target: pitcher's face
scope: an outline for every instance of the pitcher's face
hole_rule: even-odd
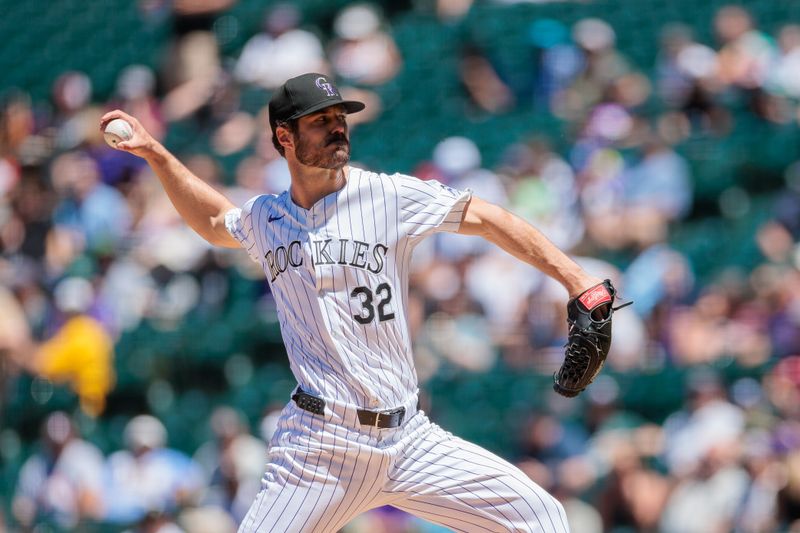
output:
[[[296,158],[302,165],[328,169],[339,169],[345,166],[350,158],[350,147],[348,127],[346,120],[347,115],[343,106],[337,105],[326,108],[316,113],[303,117],[298,120],[297,132],[294,136]]]

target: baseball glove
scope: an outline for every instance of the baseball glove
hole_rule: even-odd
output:
[[[588,289],[567,303],[569,329],[564,361],[560,369],[554,376],[554,390],[565,397],[575,397],[590,384],[603,367],[611,346],[612,316],[615,311],[633,303],[629,302],[617,307],[613,307],[616,296],[616,290],[609,279]]]

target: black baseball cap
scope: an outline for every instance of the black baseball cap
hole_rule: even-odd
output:
[[[288,80],[274,93],[269,103],[269,122],[274,135],[278,123],[296,119],[334,105],[343,105],[347,113],[354,113],[365,109],[365,104],[359,101],[349,100],[343,100],[337,88],[327,75],[316,73],[307,73]]]

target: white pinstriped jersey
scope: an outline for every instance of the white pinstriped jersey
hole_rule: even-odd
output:
[[[384,409],[407,404],[418,392],[417,375],[413,364],[406,312],[409,263],[413,249],[422,238],[436,231],[457,231],[470,192],[454,190],[435,181],[424,181],[402,174],[386,175],[350,167],[347,183],[342,189],[326,196],[307,210],[295,205],[288,191],[278,195],[260,195],[226,214],[226,228],[264,269],[276,302],[281,330],[293,373],[302,389],[312,394],[371,409]]]

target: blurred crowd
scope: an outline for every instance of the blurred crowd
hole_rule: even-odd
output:
[[[680,147],[693,139],[725,140],[744,119],[773,131],[797,128],[800,121],[800,23],[788,22],[769,34],[743,4],[717,9],[709,23],[713,41],[702,42],[687,25],[661,20],[657,54],[649,65],[636,65],[617,44],[614,20],[583,18],[571,24],[543,18],[530,20],[530,72],[511,76],[503,62],[472,41],[458,58],[456,107],[481,121],[532,108],[565,126],[566,135],[532,130],[523,138],[511,138],[489,166],[476,138],[441,134],[431,143],[429,155],[400,170],[470,190],[525,217],[596,276],[612,279],[632,306],[615,315],[614,342],[606,370],[582,397],[568,405],[546,390],[523,423],[508,428],[507,457],[565,503],[574,532],[800,532],[800,165],[787,153],[780,184],[754,192],[733,185],[718,196],[718,214],[701,213],[696,203],[697,171]],[[356,158],[360,128],[425,95],[405,94],[395,103],[382,100],[382,87],[399,81],[409,60],[393,37],[393,16],[372,3],[344,3],[323,32],[293,3],[277,3],[264,10],[262,27],[232,54],[222,53],[220,27],[237,0],[173,1],[169,45],[160,65],[133,64],[120,71],[110,98],[97,99],[89,75],[71,70],[58,75],[47,103],[34,100],[24,87],[3,87],[0,131],[0,408],[32,403],[46,408],[55,388],[75,396],[71,412],[56,411],[36,421],[40,432],[28,440],[1,412],[0,452],[11,492],[0,494],[0,530],[39,531],[37,523],[68,530],[84,521],[149,533],[234,531],[257,490],[276,411],[266,404],[254,417],[226,404],[207,408],[208,438],[190,450],[169,447],[172,436],[160,417],[179,393],[162,380],[149,384],[138,414],[112,400],[123,369],[116,354],[149,332],[187,331],[194,312],[222,319],[234,299],[266,328],[275,309],[262,274],[243,252],[213,249],[183,224],[146,164],[104,144],[98,124],[103,112],[118,107],[136,116],[150,132],[174,149],[191,170],[239,204],[259,193],[278,193],[288,187],[288,168],[273,148],[266,119],[267,96],[287,78],[311,70],[336,76],[346,96],[366,100],[368,109],[351,120]],[[479,239],[440,234],[417,247],[411,278],[409,313],[421,385],[454,371],[474,376],[503,371],[520,376],[550,375],[560,364],[566,332],[565,291],[553,281]],[[759,221],[739,246],[756,250],[748,268],[725,266],[726,257],[703,257],[715,267],[711,276],[698,276],[693,259],[673,238],[681,227],[714,215],[724,226],[751,215]],[[346,532],[431,532],[440,530],[388,508],[360,517]],[[422,9],[443,28],[461,25],[475,7],[470,0],[439,0]],[[625,385],[676,368],[681,380],[658,383],[640,403],[629,402]],[[225,366],[230,387],[252,387],[252,371],[238,378]],[[120,439],[100,435],[124,413]],[[231,333],[217,337],[217,352],[234,352]],[[662,394],[674,399],[662,417],[647,406],[663,404]],[[247,94],[262,95],[259,109],[246,109]],[[516,2],[498,1],[489,9],[504,11]],[[243,294],[231,280],[251,280]],[[143,0],[141,12],[165,7]],[[157,374],[144,366],[137,371],[146,379]],[[241,333],[239,325],[223,322],[222,328]]]

